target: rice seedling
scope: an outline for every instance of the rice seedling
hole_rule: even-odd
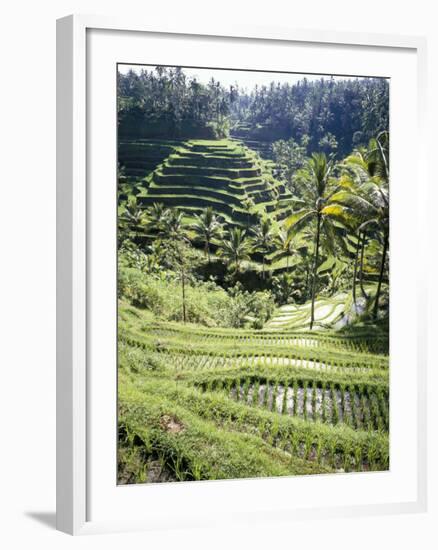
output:
[[[337,424],[339,420],[339,415],[337,399],[336,391],[335,387],[333,383],[331,383],[330,386],[330,395],[332,406],[332,416],[331,420],[333,424]]]
[[[307,406],[308,394],[307,390],[308,386],[308,382],[306,381],[305,381],[302,388],[303,400],[303,416],[306,421],[307,419]]]
[[[283,396],[281,409],[281,413],[283,414],[287,414],[288,395],[289,389],[289,385],[286,380],[283,383]]]
[[[374,355],[372,340],[355,341],[326,335],[262,334],[246,330],[238,334],[221,329],[195,329],[196,346],[189,337],[191,328],[155,322],[154,331],[146,324],[141,332],[131,319],[132,326],[124,332],[119,347],[120,410],[119,414],[121,455],[120,459],[125,479],[134,479],[144,483],[156,474],[165,479],[183,480],[218,479],[229,477],[248,477],[248,469],[241,460],[241,445],[249,445],[249,456],[263,448],[264,465],[253,469],[252,473],[283,471],[285,476],[292,471],[306,472],[313,463],[321,471],[353,471],[387,469],[389,464],[389,442],[387,433],[389,425],[389,389],[387,357]],[[223,456],[223,465],[212,459],[208,434],[215,434],[218,456]],[[266,445],[281,454],[273,457],[260,445]],[[236,452],[232,455],[222,455],[229,443]],[[192,427],[199,426],[197,433],[192,432]],[[235,440],[233,433],[244,439]]]

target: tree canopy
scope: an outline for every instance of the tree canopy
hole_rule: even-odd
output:
[[[325,78],[310,80],[306,77],[294,84],[275,82],[275,73],[270,86],[256,86],[251,91],[236,86],[225,86],[213,78],[206,84],[186,75],[181,67],[160,67],[118,74],[118,93],[119,133],[121,137],[212,138],[226,137],[230,131],[238,137],[272,142],[291,139],[305,146],[307,153],[318,151],[344,156],[360,145],[367,145],[371,138],[389,129],[389,114],[388,110],[389,88],[387,80],[380,78],[359,78],[353,79]]]

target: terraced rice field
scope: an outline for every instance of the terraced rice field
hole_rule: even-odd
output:
[[[242,141],[245,145],[254,150],[263,158],[269,160],[273,160],[273,155],[272,142],[248,138],[248,131],[250,131],[250,126],[240,123],[237,127],[231,130],[231,136],[235,139]]]
[[[139,139],[137,140],[120,140],[118,150],[118,160],[120,165],[123,166],[125,174],[129,181],[136,182],[143,179],[152,173],[163,160],[176,150],[180,143],[179,141],[165,140],[153,140]]]
[[[223,140],[200,140],[159,142],[142,140],[120,144],[119,158],[127,178],[136,181],[139,202],[144,208],[156,202],[182,209],[186,212],[199,212],[210,205],[230,225],[244,225],[257,222],[256,213],[262,209],[270,212],[284,204],[281,215],[285,217],[290,211],[287,201],[290,197],[284,186],[273,178],[269,163],[261,158],[257,152],[250,149],[238,141],[227,139]],[[253,204],[251,212],[246,211],[241,201],[250,199]]]
[[[281,313],[262,330],[224,329],[155,321],[145,312],[121,303],[119,314],[119,483],[214,479],[378,470],[389,468],[389,385],[388,342],[386,336],[364,327],[352,335],[326,330],[295,330],[294,324],[281,324]]]
[[[297,329],[304,328],[309,325],[311,304],[309,303],[304,305],[292,304],[288,304],[280,307],[273,318],[267,323],[267,327],[273,329]],[[346,306],[347,294],[341,293],[334,297],[326,298],[320,298],[315,301],[315,326],[323,327],[328,326],[332,326],[338,322],[341,322],[346,313]]]

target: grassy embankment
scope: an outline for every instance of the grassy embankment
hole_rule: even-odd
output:
[[[338,471],[363,471],[388,468],[389,458],[388,425],[388,357],[381,353],[387,343],[382,335],[367,327],[357,330],[354,336],[328,332],[260,331],[211,328],[159,321],[150,312],[137,309],[122,302],[119,311],[119,483],[154,481],[215,479],[323,473]]]
[[[310,304],[282,306],[262,330],[218,328],[225,322],[231,299],[223,289],[208,290],[202,286],[187,288],[187,305],[190,315],[198,324],[175,323],[181,316],[181,293],[168,282],[133,285],[128,281],[126,287],[140,294],[143,310],[121,301],[119,311],[119,483],[158,481],[236,478],[387,469],[389,464],[389,429],[388,336],[381,327],[356,326],[354,330],[338,330],[351,305],[344,294],[319,298],[316,303],[316,331],[308,332]],[[291,211],[290,197],[282,185],[273,178],[269,164],[253,151],[235,141],[139,141],[121,144],[120,151],[124,174],[120,196],[135,194],[143,208],[157,202],[184,210],[187,223],[206,206],[212,206],[229,226],[251,227],[260,211],[266,211],[276,224]],[[284,268],[287,259],[278,260],[268,257],[268,269]],[[242,205],[249,199],[253,206],[248,210]],[[139,295],[127,296],[135,304]]]
[[[271,217],[275,225],[291,213],[291,196],[282,184],[272,176],[271,162],[261,158],[257,152],[252,150],[235,140],[225,139],[223,140],[191,140],[187,141],[141,140],[121,143],[119,149],[119,159],[124,172],[122,187],[122,201],[129,194],[135,194],[140,205],[146,208],[154,203],[161,203],[168,207],[173,207],[183,210],[187,224],[193,221],[193,215],[201,212],[210,205],[216,214],[220,215],[228,227],[239,226],[245,228],[254,226],[257,222],[257,216],[264,212]],[[278,259],[274,256],[267,257],[267,269],[273,270],[286,267],[287,258]]]

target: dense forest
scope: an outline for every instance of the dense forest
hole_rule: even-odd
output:
[[[389,464],[389,184],[390,180],[389,89],[386,79],[303,78],[291,84],[273,81],[269,86],[257,85],[248,90],[238,85],[222,86],[219,77],[202,80],[189,76],[180,68],[155,67],[118,74],[118,98],[119,483],[177,481],[387,469]]]
[[[249,92],[237,85],[226,88],[213,79],[206,85],[193,78],[187,78],[181,68],[171,68],[157,67],[154,71],[143,70],[139,73],[133,71],[119,75],[118,85],[119,103],[119,135],[132,137],[219,138],[227,137],[230,131],[241,137],[263,141],[290,140],[305,144],[308,153],[319,150],[329,153],[334,152],[341,156],[350,153],[354,147],[367,144],[371,138],[389,129],[389,113],[388,109],[389,91],[388,82],[384,79],[353,79],[343,80],[322,78],[318,80],[309,80],[305,77],[294,85],[275,83],[274,76],[270,86],[257,86]]]

